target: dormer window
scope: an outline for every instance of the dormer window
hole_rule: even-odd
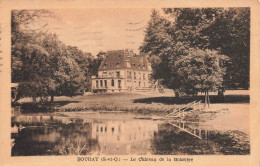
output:
[[[117,62],[116,65],[118,68],[120,64],[120,62]]]
[[[105,62],[104,67],[107,67],[107,63],[106,64]]]
[[[107,77],[107,72],[104,71],[102,75],[103,77]]]

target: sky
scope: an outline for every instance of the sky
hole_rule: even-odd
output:
[[[97,8],[93,9],[51,10],[53,14],[54,18],[46,18],[37,23],[37,26],[42,27],[46,31],[50,33],[56,33],[61,41],[68,45],[76,46],[85,52],[89,52],[95,56],[99,51],[103,51],[123,49],[132,49],[138,54],[138,49],[143,41],[144,37],[145,29],[150,18],[151,13],[152,9],[142,8],[133,8],[129,9],[125,8],[119,9],[121,8],[113,9],[114,8],[107,9],[103,9]]]

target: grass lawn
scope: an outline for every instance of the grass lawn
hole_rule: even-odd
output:
[[[129,93],[125,92],[117,93],[96,93],[98,94],[91,93],[87,93],[82,96],[69,97],[63,96],[55,97],[54,107],[61,110],[65,109],[80,108],[87,108],[96,110],[100,109],[105,110],[113,110],[136,109],[136,108],[143,109],[149,109],[161,111],[165,111],[173,109],[181,106],[181,105],[189,103],[196,100],[204,102],[204,96],[199,94],[196,98],[188,97],[182,97],[178,98],[174,97],[173,91],[169,90],[165,90],[165,93],[157,93],[151,92],[143,93]],[[249,91],[242,91],[236,90],[238,91],[226,91],[224,99],[220,99],[216,94],[212,93],[210,94],[210,98],[211,104],[234,104],[249,103],[250,98],[249,97]],[[18,101],[22,104],[30,104],[32,99],[25,98]]]

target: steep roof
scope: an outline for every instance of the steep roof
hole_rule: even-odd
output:
[[[99,70],[112,70],[125,69],[129,69],[136,70],[145,71],[149,70],[148,65],[150,65],[150,63],[147,57],[143,55],[138,55],[134,54],[131,50],[125,49],[127,50],[115,50],[106,52],[106,54],[99,68]],[[127,62],[129,62],[129,63],[127,66]]]

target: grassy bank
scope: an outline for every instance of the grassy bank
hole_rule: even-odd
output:
[[[182,97],[178,98],[174,97],[174,92],[169,90],[164,93],[151,93],[153,92],[145,93],[103,93],[99,94],[87,93],[83,96],[77,96],[72,98],[63,96],[55,97],[55,102],[51,105],[47,105],[49,104],[39,106],[37,105],[33,105],[29,98],[23,99],[19,101],[24,111],[32,112],[45,111],[66,111],[70,112],[77,111],[124,111],[132,112],[149,113],[167,113],[175,109],[193,101],[204,101],[204,96],[200,95],[196,97]],[[228,91],[224,98],[220,98],[215,94],[210,94],[210,98],[213,108],[215,104],[224,104],[222,105],[230,104],[249,103],[249,96],[243,90],[240,94],[236,91]]]

